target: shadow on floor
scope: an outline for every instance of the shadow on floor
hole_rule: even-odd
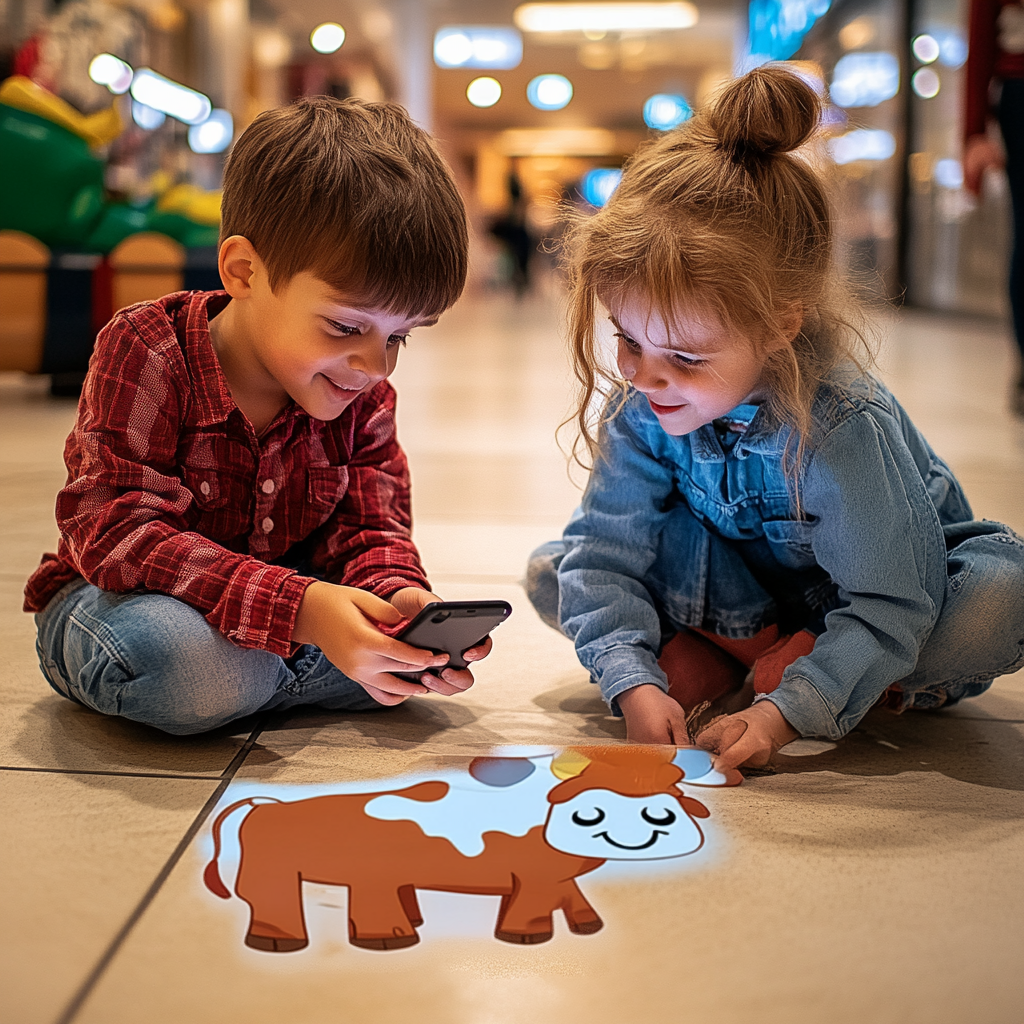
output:
[[[891,776],[907,772],[938,773],[959,781],[990,788],[1024,792],[1024,728],[1019,724],[989,717],[980,712],[974,717],[955,716],[941,711],[911,711],[898,716],[883,710],[872,710],[850,734],[836,744],[835,748],[812,756],[800,757],[776,755],[770,774],[791,774],[820,771],[859,776]]]

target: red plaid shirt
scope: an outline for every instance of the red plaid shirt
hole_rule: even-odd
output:
[[[236,644],[287,656],[295,650],[291,639],[300,599],[314,579],[286,566],[301,560],[326,579],[386,596],[405,586],[429,587],[412,541],[408,468],[394,428],[395,390],[385,381],[358,397],[335,421],[316,421],[291,402],[260,438],[233,401],[210,341],[208,319],[227,305],[226,293],[182,292],[120,311],[98,336],[74,427],[64,450],[69,480],[57,498],[56,515],[61,534],[58,554],[47,554],[26,586],[25,611],[41,611],[60,588],[80,576],[103,590],[156,592],[174,596],[202,612],[211,624]]]

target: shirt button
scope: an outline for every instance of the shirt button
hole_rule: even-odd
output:
[[[262,484],[261,488],[264,493],[269,495],[273,493],[275,489],[275,482],[271,479],[266,479]]]
[[[262,524],[263,533],[270,533],[274,528],[274,522],[271,517],[267,517],[263,519]]]
[[[202,481],[200,485],[200,490],[203,495],[208,497],[211,492],[210,484],[206,481]]]

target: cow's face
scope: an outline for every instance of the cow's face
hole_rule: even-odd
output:
[[[627,860],[659,859],[680,856],[697,851],[704,841],[700,829],[671,793],[661,793],[640,797],[627,796],[605,789],[588,789],[563,803],[553,804],[545,831],[545,839],[552,848],[574,855],[606,859]]]

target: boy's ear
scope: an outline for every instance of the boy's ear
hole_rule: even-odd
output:
[[[249,240],[240,235],[232,235],[221,243],[218,255],[219,272],[224,288],[234,300],[248,297],[252,293],[253,276],[260,264],[259,257]]]

